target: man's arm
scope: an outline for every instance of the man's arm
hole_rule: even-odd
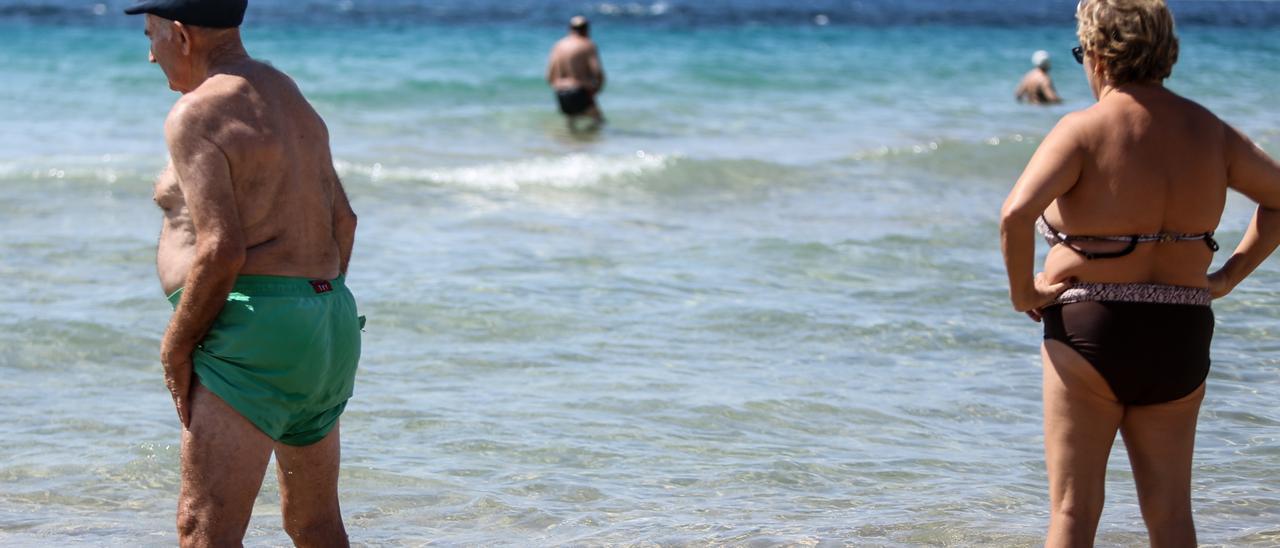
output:
[[[588,61],[588,65],[595,82],[594,94],[598,94],[602,92],[605,86],[606,80],[605,72],[602,65],[597,47],[592,44],[591,52]]]
[[[189,396],[192,380],[192,354],[219,314],[245,260],[245,241],[236,203],[229,161],[222,149],[212,141],[198,105],[184,105],[180,102],[166,122],[166,137],[172,161],[196,233],[195,257],[185,282],[182,296],[164,336],[160,352],[166,379],[184,428],[190,424]]]
[[[1018,102],[1023,102],[1029,94],[1028,79],[1024,76],[1015,89],[1015,97]]]
[[[346,275],[354,244],[354,240],[357,224],[357,217],[350,205],[348,198],[333,162],[330,146],[330,137],[327,126],[320,120],[322,135],[323,147],[321,160],[327,168],[326,172],[331,184],[331,206],[333,236],[339,247],[339,275]]]
[[[357,226],[357,217],[350,205],[348,198],[340,180],[335,172],[333,176],[334,185],[333,222],[334,236],[339,245],[340,255],[340,274],[344,276],[347,272],[354,245],[355,234]]]
[[[561,51],[563,40],[555,44],[548,55],[546,70],[546,80],[549,85],[554,86],[559,78],[559,74],[558,65],[564,62]]]
[[[1046,78],[1046,80],[1043,85],[1044,99],[1051,104],[1060,104],[1062,100],[1055,88],[1051,79]]]

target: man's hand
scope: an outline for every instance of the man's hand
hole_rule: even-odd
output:
[[[1014,307],[1017,311],[1026,313],[1033,321],[1039,322],[1043,319],[1040,310],[1054,301],[1065,291],[1073,285],[1074,280],[1069,280],[1057,283],[1050,283],[1043,272],[1035,276],[1033,286],[1027,294],[1013,296]]]
[[[190,397],[193,375],[192,353],[195,349],[182,349],[176,348],[167,337],[161,346],[161,359],[164,371],[165,381],[167,387],[171,393],[180,421],[184,428],[188,428],[191,420]]]

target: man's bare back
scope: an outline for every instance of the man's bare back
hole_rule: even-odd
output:
[[[289,78],[268,65],[252,60],[246,60],[211,78],[184,96],[174,107],[166,123],[167,130],[213,146],[225,154],[246,254],[240,273],[331,279],[342,270],[340,245],[334,231],[334,207],[348,207],[344,196],[335,201],[335,194],[342,192],[333,170],[326,127]],[[162,287],[169,294],[184,285],[195,253],[195,232],[175,167],[169,166],[156,183],[155,200],[165,213],[157,260]]]
[[[604,83],[603,71],[600,67],[597,47],[590,38],[575,34],[571,34],[557,41],[550,54],[547,79],[552,88],[556,90],[568,90],[578,88],[586,89],[593,94],[599,93]]]
[[[1028,72],[1020,82],[1015,92],[1015,96],[1019,102],[1025,102],[1030,104],[1047,105],[1062,103],[1061,100],[1048,73],[1037,67]]]

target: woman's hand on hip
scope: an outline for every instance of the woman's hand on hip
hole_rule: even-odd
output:
[[[1208,287],[1210,291],[1212,299],[1218,299],[1226,296],[1234,289],[1234,285],[1230,279],[1224,268],[1212,273],[1208,277]]]
[[[1042,271],[1035,276],[1032,287],[1022,294],[1013,296],[1014,307],[1017,311],[1025,313],[1034,321],[1040,322],[1042,318],[1040,310],[1054,301],[1065,291],[1073,285],[1073,279],[1052,283]]]

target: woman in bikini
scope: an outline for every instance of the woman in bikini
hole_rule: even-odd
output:
[[[1091,546],[1103,506],[1106,465],[1117,431],[1125,441],[1152,546],[1195,546],[1190,491],[1195,428],[1209,366],[1209,346],[1215,324],[1209,301],[1227,294],[1280,245],[1280,166],[1247,138],[1207,110],[1163,87],[1179,55],[1172,14],[1163,0],[1082,0],[1077,10],[1079,45],[1074,51],[1099,102],[1090,108],[1065,116],[1042,143],[1002,207],[1001,238],[1014,308],[1044,323],[1043,392],[1046,463],[1050,482],[1051,516],[1047,546]],[[1206,275],[1218,246],[1213,237],[1231,188],[1261,204],[1241,243],[1219,271]],[[1042,273],[1034,275],[1036,225],[1052,245]]]

